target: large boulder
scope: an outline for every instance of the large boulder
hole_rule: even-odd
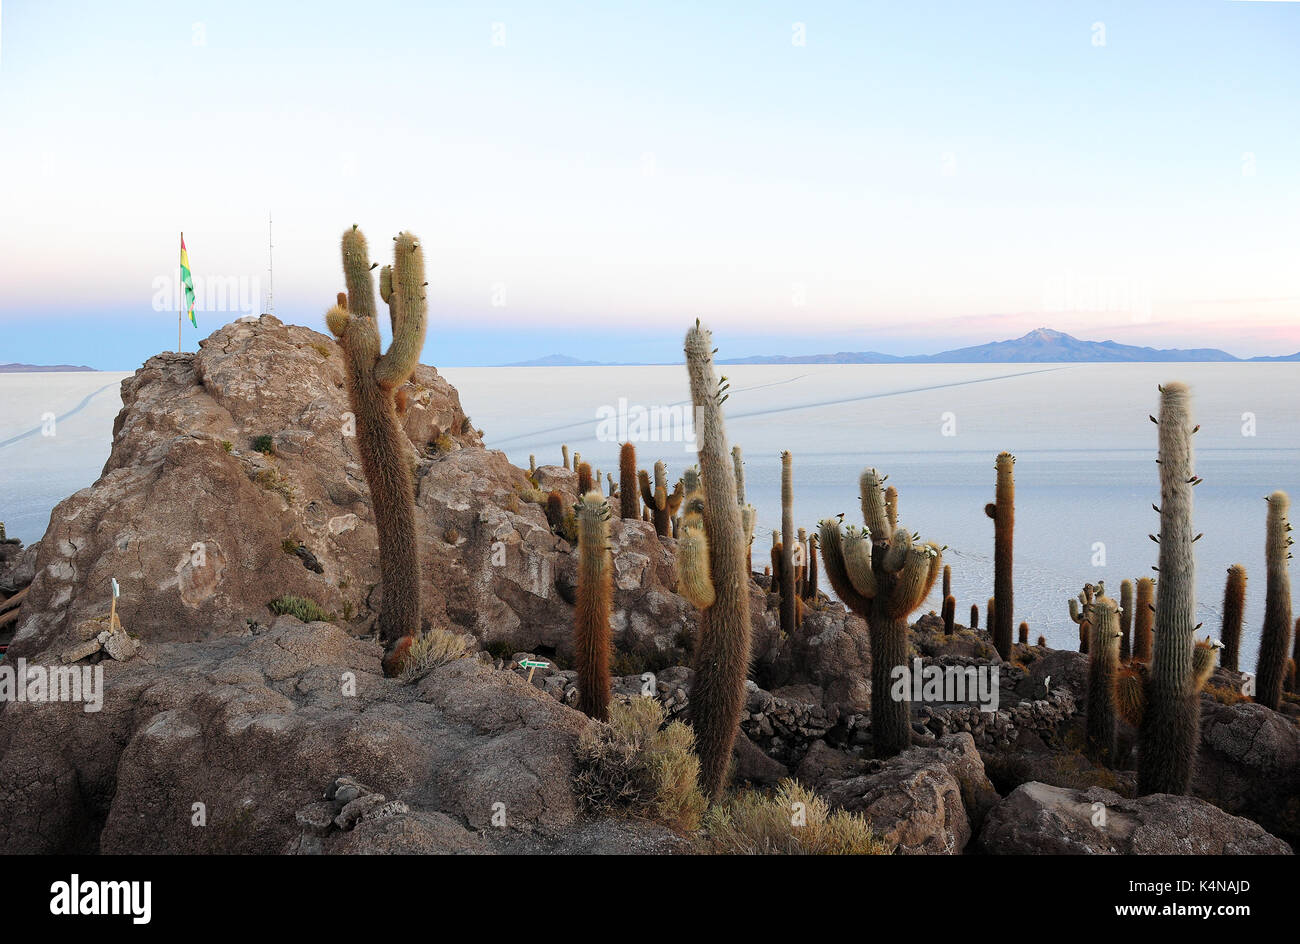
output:
[[[1300,728],[1290,719],[1261,705],[1245,702],[1230,705],[1220,704],[1204,697],[1201,708],[1201,743],[1191,791],[1228,812],[1255,820],[1269,830],[1293,843],[1300,842]]]
[[[10,703],[0,720],[0,847],[12,852],[280,852],[292,847],[304,829],[298,813],[318,802],[343,773],[424,816],[420,825],[384,827],[368,841],[373,851],[408,842],[392,830],[438,835],[453,848],[472,841],[447,825],[476,830],[502,824],[515,829],[564,828],[578,817],[572,779],[574,746],[589,720],[535,689],[518,676],[467,657],[436,669],[413,685],[382,677],[379,645],[352,637],[328,622],[305,624],[285,615],[269,628],[232,632],[204,643],[154,643],[128,663],[105,662],[102,711],[88,713],[77,703]]]
[[[830,805],[865,815],[875,833],[900,854],[961,854],[998,796],[984,773],[980,756],[968,732],[941,737],[935,747],[914,747],[888,760],[868,762],[866,773],[848,779],[832,781],[822,791]]]
[[[1196,855],[1291,854],[1291,847],[1250,820],[1231,815],[1195,797],[1155,794],[1131,800],[1097,786],[1084,791],[1032,782],[1020,786],[990,811],[978,841],[984,852],[995,854],[1178,854]]]

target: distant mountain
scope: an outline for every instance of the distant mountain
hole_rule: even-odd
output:
[[[994,342],[928,355],[895,356],[873,352],[793,356],[763,356],[720,360],[724,364],[810,364],[829,363],[862,364],[987,363],[1174,362],[1233,362],[1241,360],[1219,349],[1158,349],[1121,344],[1113,341],[1085,341],[1052,329],[1040,328],[1014,340]],[[1255,358],[1251,360],[1298,360],[1300,355],[1284,358]]]
[[[1049,328],[1039,328],[1016,339],[971,346],[929,355],[893,355],[876,352],[841,352],[833,354],[796,355],[761,355],[717,360],[723,365],[867,364],[1010,363],[1137,363],[1172,362],[1300,362],[1300,353],[1284,356],[1261,356],[1243,359],[1214,348],[1178,349],[1161,349],[1123,344],[1113,341],[1086,341]],[[583,360],[559,354],[502,366],[623,366]]]
[[[88,366],[56,365],[34,365],[19,363],[0,364],[0,373],[35,372],[87,372],[97,370]]]

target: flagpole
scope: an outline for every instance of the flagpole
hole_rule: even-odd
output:
[[[182,331],[184,302],[183,304],[184,294],[182,282],[183,278],[183,272],[178,266],[178,274],[180,278],[178,282],[178,353],[182,351]],[[180,234],[181,243],[183,247],[183,230]]]

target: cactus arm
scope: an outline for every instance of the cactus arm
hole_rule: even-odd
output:
[[[642,500],[645,506],[652,510],[656,508],[656,498],[654,489],[651,484],[649,476],[646,470],[643,469],[638,471],[637,478]]]
[[[745,482],[743,455],[741,447],[737,445],[732,448],[731,452],[738,505],[746,505]]]
[[[939,549],[932,543],[912,547],[909,551],[907,561],[901,570],[889,599],[889,615],[893,617],[905,617],[923,603],[937,580],[938,568],[934,565],[942,558]]]
[[[351,229],[345,232],[342,241],[342,252],[345,281],[347,292],[347,308],[353,315],[375,322],[374,286],[367,243],[361,231],[354,225]]]
[[[878,589],[874,572],[872,568],[872,544],[869,535],[850,526],[839,543],[841,551],[844,573],[855,590],[865,599],[875,598]]]
[[[886,512],[883,481],[875,469],[867,469],[861,474],[859,482],[861,507],[864,521],[872,536],[874,541],[883,545],[888,543],[893,533],[893,527]]]
[[[843,551],[841,527],[838,519],[822,519],[819,525],[819,542],[822,552],[822,568],[836,594],[847,607],[865,619],[870,613],[871,599],[860,593],[848,576]]]
[[[883,557],[882,570],[889,574],[895,574],[901,571],[907,563],[913,547],[913,541],[910,532],[906,529],[899,529],[893,532]]]
[[[898,516],[898,494],[897,489],[893,486],[889,486],[884,490],[885,504],[887,517],[891,530],[897,528]]]
[[[708,546],[702,518],[699,513],[690,512],[683,516],[677,550],[676,562],[679,592],[693,605],[702,610],[712,606],[716,600],[710,569]]]
[[[418,362],[426,334],[427,311],[425,272],[423,253],[415,236],[408,232],[404,232],[398,237],[395,252],[395,261],[391,274],[390,310],[393,324],[393,337],[388,351],[379,360],[375,368],[376,379],[384,389],[392,389],[408,381]]]

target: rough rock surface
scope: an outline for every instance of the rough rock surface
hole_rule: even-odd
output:
[[[848,779],[830,782],[822,791],[830,805],[865,815],[878,835],[902,854],[960,854],[997,798],[969,733],[941,737],[936,747],[914,747],[891,759],[869,762],[864,774]]]
[[[1158,794],[1129,800],[1098,786],[1082,791],[1031,782],[1016,789],[989,812],[979,839],[983,851],[995,854],[1181,854],[1192,855],[1291,854],[1291,847],[1250,820],[1233,816],[1202,800],[1192,797]]]
[[[88,714],[76,703],[11,703],[0,717],[0,847],[12,852],[284,852],[304,829],[296,814],[317,801],[342,771],[417,812],[444,814],[462,828],[485,829],[500,811],[511,828],[562,828],[574,822],[577,810],[572,790],[573,749],[588,720],[515,677],[468,658],[442,666],[410,686],[381,676],[379,645],[354,638],[329,623],[304,624],[286,615],[269,628],[230,634],[201,643],[155,643],[127,663],[106,662],[103,710]]]
[[[1300,727],[1283,715],[1251,702],[1224,706],[1207,698],[1202,699],[1201,729],[1202,737],[1192,788],[1194,795],[1210,801],[1226,811],[1255,820],[1270,831],[1294,844],[1300,843]]]

